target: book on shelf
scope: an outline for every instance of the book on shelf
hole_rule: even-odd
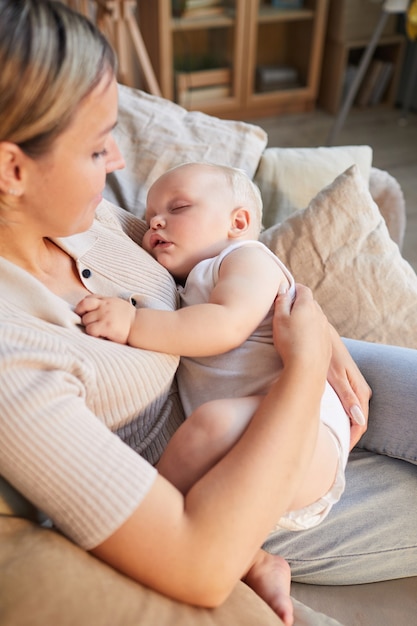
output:
[[[232,87],[232,70],[228,67],[214,67],[216,68],[197,70],[189,72],[177,70],[175,73],[175,83],[176,99],[179,104],[187,108],[204,104],[208,101],[222,98],[226,98],[231,95]]]
[[[231,90],[232,73],[229,67],[221,67],[211,69],[192,71],[176,71],[175,74],[176,99],[179,104],[186,107],[197,104],[203,104],[208,100],[230,96]]]
[[[219,5],[219,6],[208,7],[204,7],[188,9],[184,10],[181,15],[181,18],[188,19],[198,18],[202,18],[216,16],[225,14],[225,10],[224,7]]]
[[[196,88],[220,85],[230,85],[232,77],[231,70],[227,67],[219,67],[219,68],[196,70],[197,71],[175,71],[175,78],[177,92],[185,91]]]
[[[372,91],[369,104],[372,105],[376,105],[380,103],[383,99],[386,93],[394,71],[394,64],[391,62],[385,62],[380,74],[379,79],[376,84],[373,91]]]
[[[373,59],[360,87],[356,99],[356,105],[362,107],[379,104],[382,100],[388,87],[393,71],[394,67],[392,62],[384,61],[380,59]]]
[[[222,0],[186,0],[182,3],[184,4],[184,9],[199,8],[203,7],[216,6],[222,5]]]
[[[223,14],[225,10],[222,0],[172,0],[172,12],[174,17],[189,18],[206,17]]]
[[[255,78],[256,90],[260,92],[265,92],[296,87],[299,83],[299,78],[297,70],[293,66],[277,65],[260,65],[256,67]]]
[[[214,86],[198,87],[181,92],[177,98],[178,103],[185,108],[195,107],[196,106],[205,105],[211,101],[228,97],[231,95],[231,85],[212,85]]]
[[[379,59],[373,59],[363,79],[358,91],[355,102],[357,106],[361,107],[365,107],[369,104],[372,93],[376,85],[383,68],[384,62]]]

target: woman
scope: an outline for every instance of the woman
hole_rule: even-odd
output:
[[[157,307],[173,308],[177,302],[174,280],[136,244],[144,224],[120,210],[99,206],[107,172],[124,164],[110,133],[117,122],[117,92],[113,55],[107,43],[89,24],[57,3],[29,0],[13,2],[2,0],[2,94],[7,94],[3,105],[0,152],[2,303],[3,334],[1,367],[2,389],[1,474],[50,518],[54,524],[76,543],[140,582],[177,599],[202,606],[218,605],[227,597],[239,579],[251,572],[245,579],[291,624],[292,620],[288,586],[268,581],[278,559],[257,551],[278,515],[285,511],[304,472],[312,449],[306,434],[314,441],[317,431],[320,400],[330,356],[329,332],[324,318],[304,291],[289,324],[295,331],[279,340],[288,367],[254,420],[254,431],[243,438],[230,455],[183,496],[152,467],[183,417],[173,384],[178,358],[141,351],[87,337],[73,308],[90,291],[120,296],[129,291],[139,292]],[[303,332],[296,329],[307,313],[316,317],[317,331],[299,355],[294,348]],[[316,368],[301,402],[294,385],[318,352]],[[282,298],[278,310],[288,319],[289,298]],[[273,445],[271,454],[259,456],[259,448]],[[258,567],[255,583],[252,564],[256,556]],[[289,480],[284,469],[291,463],[293,470]],[[199,554],[198,574],[191,565]],[[28,45],[16,46],[17,37]],[[121,222],[131,236],[124,235]]]
[[[248,569],[275,520],[285,510],[303,475],[317,430],[319,405],[332,350],[330,378],[347,410],[358,403],[367,416],[368,386],[305,289],[300,287],[300,294],[290,314],[288,298],[280,296],[277,302],[278,325],[285,328],[275,340],[284,362],[284,374],[271,390],[239,442],[223,460],[183,496],[152,467],[183,417],[173,382],[178,358],[147,352],[86,336],[72,307],[89,292],[116,296],[141,291],[145,305],[174,308],[176,290],[171,278],[136,245],[145,226],[128,213],[115,210],[100,200],[106,174],[124,163],[110,134],[117,120],[117,93],[112,52],[100,34],[87,22],[58,3],[42,0],[0,0],[0,244],[1,248],[0,435],[0,473],[53,520],[54,524],[76,543],[134,579],[179,600],[202,606],[217,606]],[[403,576],[417,573],[411,549],[401,554]],[[354,533],[360,522],[357,507],[348,532],[343,516],[339,521],[338,535]],[[392,522],[374,517],[388,550]],[[375,559],[375,575],[393,577],[382,556]],[[398,393],[399,412],[410,429],[412,412],[402,408],[405,392]],[[375,428],[390,451],[391,423],[384,432],[376,417]],[[364,427],[352,426],[352,443],[364,433]],[[286,558],[303,554],[286,542]],[[272,551],[282,552],[278,535],[271,539]],[[417,369],[417,353],[404,350],[410,355],[411,367]],[[257,589],[265,598],[276,590]],[[409,396],[411,409],[417,405],[417,398]],[[390,461],[383,460],[387,473],[391,471]],[[358,507],[362,495],[355,484]],[[371,436],[366,445],[379,447]],[[326,524],[320,542],[325,545]],[[200,563],[196,573],[195,553]]]

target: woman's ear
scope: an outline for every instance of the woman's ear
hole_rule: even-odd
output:
[[[250,227],[251,221],[251,215],[249,210],[243,207],[239,207],[234,209],[231,215],[231,225],[229,231],[229,238],[236,238],[246,233]]]
[[[22,160],[23,154],[19,147],[15,144],[10,142],[0,142],[0,191],[6,194],[18,196],[23,193],[22,168]]]

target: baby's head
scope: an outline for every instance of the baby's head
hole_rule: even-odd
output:
[[[262,212],[262,202],[259,189],[242,170],[222,165],[195,162],[182,164],[169,170],[156,180],[149,190],[145,217],[149,228],[143,239],[143,247],[148,251],[177,278],[184,279],[194,265],[202,260],[216,256],[228,245],[237,240],[257,239],[261,230]]]
[[[217,173],[219,180],[219,185],[222,184],[221,176],[232,191],[235,207],[242,207],[248,210],[250,215],[249,234],[250,238],[257,239],[262,229],[262,215],[263,205],[260,191],[257,186],[242,169],[224,165],[207,164],[207,168],[212,168]]]
[[[257,186],[242,169],[208,162],[186,162],[171,168],[154,183],[151,188],[157,185],[164,184],[170,185],[173,180],[171,174],[182,173],[189,177],[190,182],[197,177],[199,181],[209,177],[212,179],[210,183],[213,195],[213,209],[215,200],[214,194],[228,189],[231,193],[233,206],[229,204],[230,197],[225,193],[222,197],[225,211],[241,207],[248,209],[250,216],[250,238],[257,238],[262,230],[262,217],[263,205],[260,191]],[[205,193],[205,187],[201,186],[201,193]]]

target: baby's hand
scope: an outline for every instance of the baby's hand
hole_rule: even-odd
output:
[[[110,298],[93,295],[89,295],[79,302],[74,311],[80,316],[83,324],[87,333],[92,336],[105,338],[119,343],[126,344],[133,323],[135,318],[135,309],[130,302],[117,298]]]

